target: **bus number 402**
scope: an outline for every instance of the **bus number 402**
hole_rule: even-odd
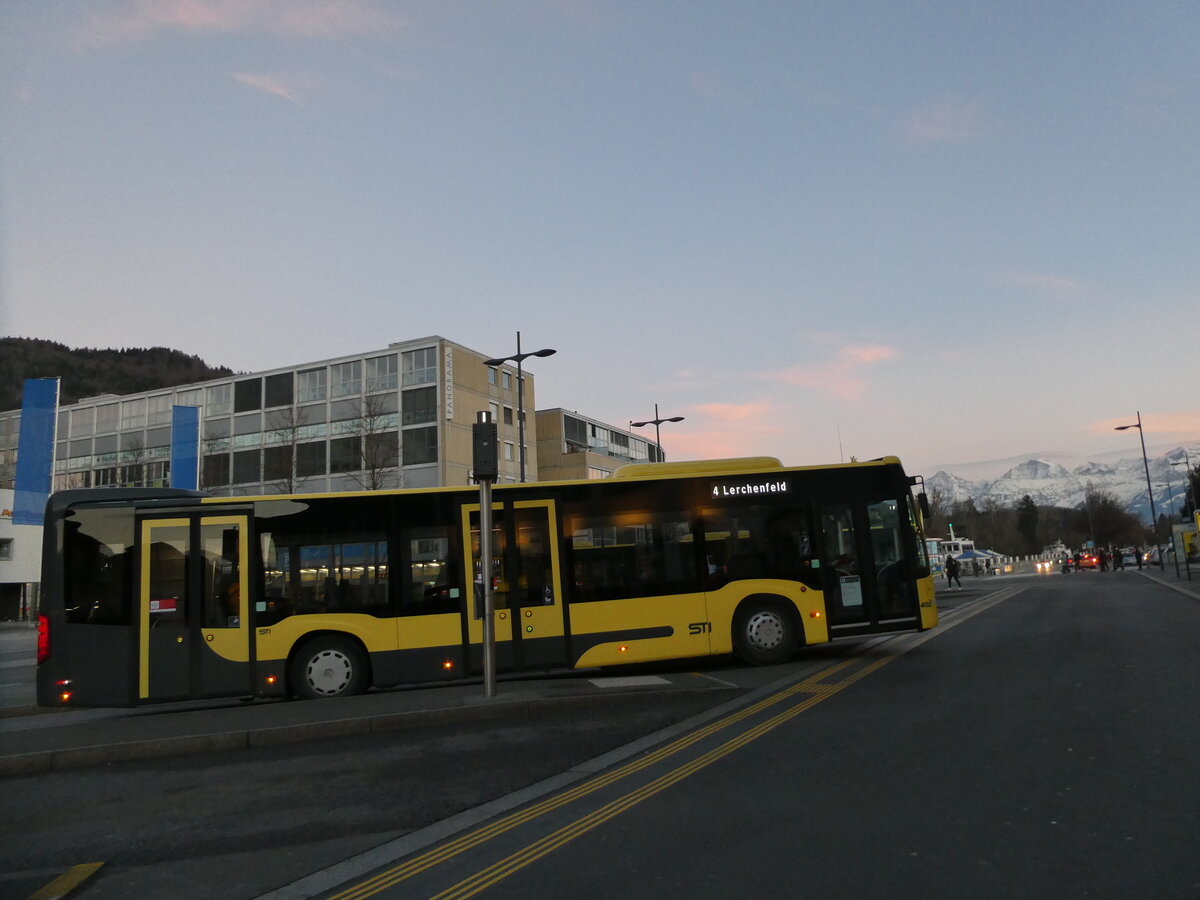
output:
[[[689,623],[688,627],[690,635],[697,635],[705,633],[711,633],[711,622],[707,621],[702,622]]]

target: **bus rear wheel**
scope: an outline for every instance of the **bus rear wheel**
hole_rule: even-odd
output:
[[[796,648],[797,634],[793,619],[782,605],[775,601],[755,601],[747,604],[739,613],[734,622],[733,643],[738,656],[745,662],[755,665],[767,665],[782,662],[788,659]]]
[[[291,683],[294,694],[301,699],[315,699],[336,697],[362,693],[368,685],[367,661],[363,653],[356,644],[348,639],[332,635],[314,639],[305,644],[294,656],[291,666]]]

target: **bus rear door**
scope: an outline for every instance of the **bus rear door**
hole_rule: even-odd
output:
[[[494,589],[494,616],[498,669],[549,668],[566,664],[566,638],[556,508],[553,500],[493,502],[492,577]],[[472,572],[474,588],[467,599],[470,670],[482,671],[483,609],[483,575],[480,562],[480,507],[477,503],[462,506],[466,571]]]
[[[227,514],[219,516],[191,516],[183,518],[143,519],[140,528],[138,698],[142,701],[245,695],[251,693],[249,590],[247,571],[249,514]]]

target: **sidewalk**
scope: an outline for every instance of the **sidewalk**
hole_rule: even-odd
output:
[[[1180,592],[1200,599],[1200,564],[1192,562],[1191,567],[1191,580],[1188,579],[1187,567],[1181,562],[1177,576],[1174,563],[1169,563],[1161,570],[1156,566],[1148,566],[1140,570],[1133,570],[1144,577]]]
[[[202,701],[125,709],[77,709],[0,719],[0,777],[125,760],[138,760],[200,752],[274,746],[323,738],[386,732],[422,724],[505,720],[524,721],[565,708],[586,708],[601,705],[607,710],[620,709],[623,704],[645,700],[647,694],[714,693],[714,704],[735,686],[695,673],[670,675],[545,677],[534,680],[500,681],[495,698],[485,698],[482,683],[400,689],[337,699],[309,701]]]

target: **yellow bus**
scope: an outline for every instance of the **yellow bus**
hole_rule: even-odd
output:
[[[493,558],[485,571],[480,559],[479,492],[469,487],[331,494],[220,498],[172,489],[90,489],[55,493],[47,505],[39,634],[38,703],[47,706],[114,706],[228,696],[322,698],[399,685],[475,678],[482,672],[482,579],[492,578],[498,671],[580,669],[733,653],[752,665],[778,663],[801,648],[841,637],[934,627],[938,619],[920,515],[924,500],[895,457],[872,461],[813,467],[785,467],[772,458],[630,465],[608,480],[500,485],[493,490]]]

